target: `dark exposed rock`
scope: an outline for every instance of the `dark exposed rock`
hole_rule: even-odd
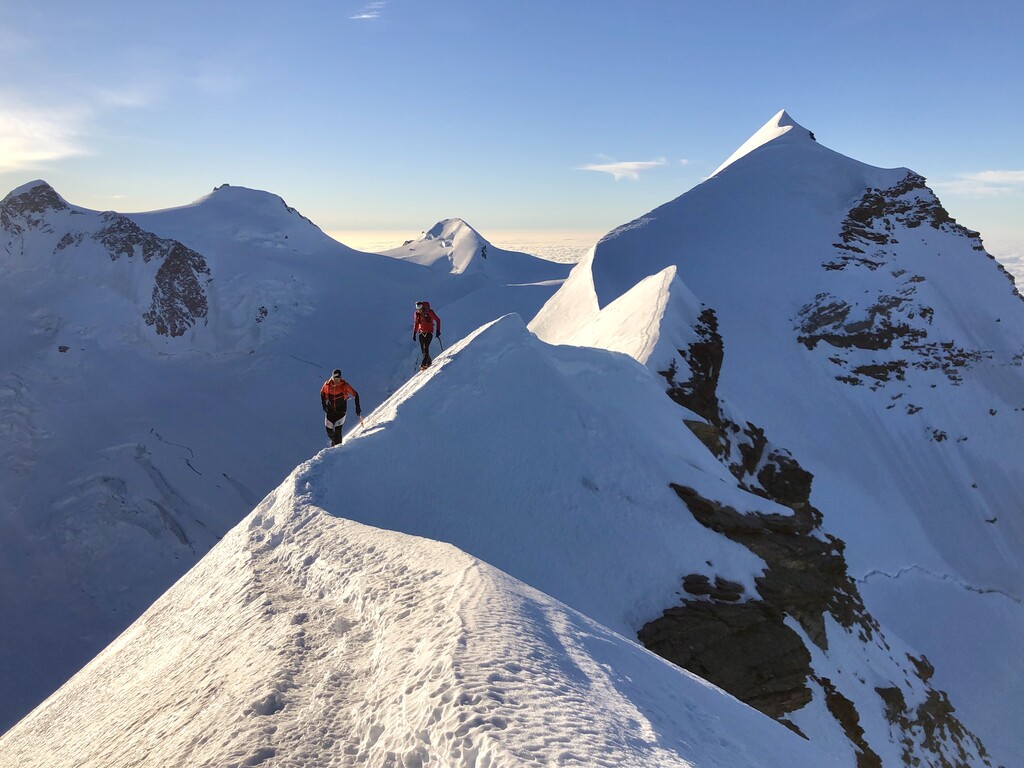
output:
[[[742,598],[744,590],[741,584],[716,576],[713,584],[709,577],[703,574],[691,574],[684,577],[682,584],[685,591],[696,596],[708,596],[715,600],[730,602],[736,602]]]
[[[722,339],[718,332],[717,317],[712,309],[706,308],[700,313],[695,329],[699,339],[688,346],[687,350],[678,351],[690,375],[686,381],[677,382],[676,377],[680,372],[674,359],[668,370],[659,372],[669,381],[668,394],[672,399],[713,423],[718,419],[719,409],[716,393],[718,379],[724,354]]]
[[[908,301],[904,297],[882,294],[878,296],[875,302],[864,310],[855,313],[852,305],[827,293],[818,295],[813,302],[804,306],[797,315],[798,341],[813,351],[818,343],[823,342],[838,348],[856,348],[866,350],[887,350],[898,340],[916,341],[926,336],[926,331],[913,327],[907,322],[893,316],[893,310],[899,309]],[[929,308],[917,308],[921,311]]]
[[[172,337],[181,336],[198,320],[206,318],[208,309],[203,277],[208,278],[210,271],[203,256],[175,241],[156,274],[151,307],[143,316],[146,323],[154,326],[158,334]]]
[[[923,682],[927,683],[932,677],[935,671],[933,666],[924,655],[917,657],[908,654],[907,658],[913,664],[917,677]]]
[[[864,731],[860,724],[860,717],[853,703],[839,692],[828,678],[815,678],[824,691],[826,706],[833,717],[842,727],[847,737],[856,749],[857,768],[881,768],[882,762],[878,754],[873,751],[866,740]]]
[[[723,438],[722,431],[719,426],[702,421],[683,419],[686,425],[708,449],[717,458],[722,459],[728,454],[728,442]]]
[[[113,261],[123,258],[131,259],[140,256],[144,264],[156,259],[162,263],[156,272],[150,309],[142,316],[147,325],[153,326],[159,335],[175,337],[182,335],[198,321],[207,318],[208,307],[205,285],[209,282],[210,270],[203,256],[177,241],[159,237],[143,229],[123,215],[113,212],[104,212],[102,216],[103,227],[93,236],[94,240],[103,245]]]
[[[702,574],[691,574],[684,577],[683,582],[683,586],[684,590],[693,595],[710,595],[712,591],[709,577]]]
[[[764,602],[754,601],[735,604],[717,604],[701,601],[684,601],[683,605],[666,610],[662,617],[645,625],[639,633],[639,639],[647,648],[723,688],[750,705],[771,716],[778,717],[802,707],[811,701],[812,695],[806,681],[810,673],[810,655],[798,635],[786,626],[781,615]]]
[[[972,768],[979,765],[991,766],[987,751],[982,742],[962,724],[955,715],[955,710],[945,693],[929,687],[924,700],[917,706],[910,705],[899,686],[875,687],[876,692],[884,704],[885,717],[889,723],[894,742],[900,745],[904,765],[926,765],[938,768]],[[922,763],[918,755],[923,749],[932,759],[927,763]],[[983,762],[978,763],[975,755]]]
[[[125,216],[112,212],[106,212],[101,215],[104,227],[94,235],[94,239],[104,245],[112,260],[124,257],[130,258],[139,253],[146,264],[154,258],[166,257],[177,244],[176,241],[160,238],[153,234],[144,230]]]
[[[718,330],[717,319],[713,309],[704,308],[694,329],[699,338],[686,349],[677,350],[679,357],[673,359],[667,369],[660,372],[668,383],[667,394],[676,402],[703,417],[706,421],[684,420],[688,427],[715,456],[725,463],[744,488],[768,498],[779,498],[784,503],[806,502],[809,494],[811,476],[803,470],[787,452],[770,445],[761,429],[749,423],[742,427],[724,415],[717,399],[718,379],[724,357],[724,345]],[[678,381],[684,371],[690,375],[685,381]]]
[[[906,360],[897,360],[884,363],[861,365],[853,368],[852,372],[859,376],[867,376],[881,382],[889,381],[892,378],[901,381],[905,380],[905,375],[908,364]]]
[[[822,534],[817,524],[821,514],[807,503],[798,504],[791,515],[767,513],[741,513],[732,508],[701,496],[693,488],[672,484],[673,488],[699,523],[742,544],[763,559],[768,564],[764,574],[756,579],[759,595],[780,613],[796,618],[813,642],[827,650],[824,616],[828,612],[843,626],[849,628],[857,626],[863,639],[869,639],[878,626],[864,607],[856,586],[847,574],[842,541],[826,535],[823,540],[814,534]]]
[[[785,624],[787,616],[796,619],[812,641],[827,652],[824,616],[829,613],[839,624],[856,632],[863,643],[873,639],[879,647],[888,648],[877,624],[865,608],[854,583],[847,574],[842,542],[820,531],[820,515],[809,503],[797,504],[793,516],[741,512],[702,496],[690,487],[672,486],[698,522],[749,548],[766,562],[765,574],[755,579],[759,599],[732,602],[729,581],[693,573],[683,579],[683,589],[695,598],[686,598],[643,627],[637,636],[648,649],[722,687],[750,705],[792,727],[785,715],[809,704],[813,698],[809,683],[813,680],[824,690],[826,706],[855,749],[857,768],[882,768],[881,758],[868,742],[856,706],[827,678],[814,676],[809,652],[798,635]],[[956,719],[947,695],[927,684],[934,671],[927,659],[908,656],[914,673],[924,686],[925,700],[917,707],[908,707],[901,687],[877,688],[892,728],[892,738],[903,747],[903,765],[926,765],[938,768],[963,768],[974,765],[991,766],[981,742]],[[971,762],[971,756],[980,756],[983,762]]]
[[[802,636],[786,624],[794,619],[810,641],[827,654],[826,616],[863,642],[888,651],[888,645],[847,571],[843,542],[820,529],[824,515],[809,502],[813,478],[787,450],[772,445],[762,429],[749,422],[742,426],[728,417],[717,397],[718,376],[724,357],[724,346],[711,310],[705,310],[697,339],[662,371],[673,399],[705,419],[684,419],[688,427],[737,479],[742,488],[788,507],[792,514],[739,511],[683,485],[670,484],[697,522],[746,547],[766,563],[765,571],[755,578],[756,595],[744,595],[741,586],[718,575],[690,573],[681,580],[686,597],[641,628],[637,637],[651,651],[711,681],[800,734],[786,715],[812,703],[811,681],[821,687],[829,713],[837,721],[854,749],[858,768],[882,768],[881,758],[869,742],[856,707],[829,679],[815,676]],[[949,698],[926,685],[932,671],[925,659],[910,659],[928,694],[928,705],[912,716],[931,725],[918,727],[908,714],[893,727],[892,737],[904,745],[904,764],[950,768],[966,764],[946,761],[951,744],[968,744],[976,755],[985,753],[979,741],[942,708]],[[878,317],[885,319],[906,303],[906,296],[888,296],[877,302],[867,319],[851,320],[852,308],[841,301],[823,302],[815,308],[817,323],[837,323],[851,336],[871,333]],[[889,362],[855,367],[855,374],[880,381],[902,376],[908,361]],[[919,728],[934,738],[912,738],[902,729]],[[832,363],[847,366],[846,358],[834,354]],[[956,354],[953,344],[939,347],[946,353]]]
[[[882,294],[864,312],[855,312],[855,307],[827,293],[823,293],[801,309],[796,318],[797,340],[812,350],[821,342],[838,349],[857,349],[871,351],[898,349],[907,356],[895,360],[889,359],[859,365],[836,379],[853,384],[861,384],[865,376],[881,384],[891,380],[904,381],[907,369],[940,371],[951,383],[958,384],[962,382],[961,370],[969,365],[992,357],[992,351],[964,348],[952,340],[926,341],[934,309],[909,302],[906,296]],[[840,368],[848,369],[848,360],[832,354],[828,359]],[[906,292],[912,296],[915,289],[911,286]],[[915,282],[916,276],[906,280],[908,284]]]
[[[144,230],[127,217],[114,212],[99,213],[101,227],[91,235],[80,231],[67,231],[53,249],[58,252],[80,245],[89,237],[102,246],[112,261],[141,257],[143,264],[158,260],[150,307],[143,315],[144,321],[160,335],[175,337],[182,335],[197,322],[206,319],[208,312],[206,287],[210,279],[210,270],[203,255],[174,240],[162,238]],[[9,194],[0,204],[0,223],[10,234],[19,235],[29,228],[53,231],[46,218],[49,213],[69,210],[78,214],[48,184],[40,183],[18,194]]]
[[[960,225],[952,218],[927,186],[924,177],[909,171],[899,183],[886,189],[869,188],[849,212],[842,225],[840,236],[845,246],[855,243],[863,245],[887,245],[896,242],[892,234],[900,227],[914,229],[924,224],[938,230],[954,233],[969,239],[976,250],[983,250],[978,233]]]
[[[10,194],[0,204],[5,211],[22,214],[35,213],[44,213],[51,210],[55,211],[68,210],[69,206],[49,184],[40,183],[16,195]]]
[[[48,184],[40,183],[18,194],[10,193],[0,202],[0,225],[14,235],[22,234],[27,229],[43,228],[49,231],[48,226],[45,222],[45,214],[49,211],[60,211],[69,210],[70,206]]]
[[[872,389],[876,389],[893,380],[904,381],[907,369],[940,371],[954,384],[962,383],[960,369],[992,356],[991,352],[959,346],[952,340],[930,341],[928,337],[935,309],[916,300],[918,286],[927,279],[921,275],[907,275],[907,270],[897,267],[887,273],[898,282],[895,286],[879,284],[875,298],[864,306],[852,305],[828,292],[820,293],[800,310],[794,319],[798,342],[813,350],[820,342],[841,349],[857,349],[872,352],[897,349],[907,354],[899,359],[874,359],[848,371],[846,361],[830,357],[831,361],[845,370],[836,380],[855,385],[864,384],[865,378],[873,380]],[[867,189],[850,210],[841,225],[838,242],[833,244],[835,257],[821,264],[829,272],[863,267],[871,272],[899,260],[897,234],[926,226],[967,239],[974,250],[985,252],[977,233],[955,222],[917,173],[909,172],[900,182],[886,189]],[[1000,267],[1013,285],[1013,277]],[[1014,284],[1013,293],[1021,297]]]
[[[85,237],[83,233],[66,233],[61,239],[55,248],[55,251],[60,251],[70,247],[76,246],[81,244]]]

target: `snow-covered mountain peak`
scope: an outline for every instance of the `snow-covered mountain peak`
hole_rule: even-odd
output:
[[[494,246],[469,224],[459,217],[440,220],[418,238],[406,241],[402,246],[382,252],[382,254],[456,275],[482,275],[501,282],[533,283],[563,279],[569,271],[568,266],[547,261],[528,254],[503,250]]]
[[[12,190],[4,199],[28,196],[54,201],[54,197],[66,206],[67,204],[45,180],[37,179],[26,183]],[[56,207],[61,207],[58,203]]]
[[[49,212],[70,210],[71,206],[44,180],[33,180],[14,189],[0,201],[0,225],[11,230],[21,230],[26,226],[32,228],[38,227]],[[15,222],[21,221],[20,225]]]
[[[277,194],[250,188],[223,184],[204,196],[187,205],[149,212],[130,214],[130,218],[144,228],[181,241],[200,251],[212,252],[235,248],[250,253],[255,248],[279,251],[338,251],[339,244]]]
[[[480,265],[475,263],[479,258],[486,259],[488,255],[488,249],[494,247],[471,226],[461,218],[449,218],[438,222],[428,230],[415,242],[420,246],[448,258],[453,275],[479,270]]]
[[[745,142],[723,163],[713,172],[712,177],[736,161],[768,143],[776,141],[784,137],[791,141],[815,140],[813,134],[798,123],[783,109],[769,120]]]
[[[236,186],[225,183],[217,187],[210,193],[196,200],[194,205],[217,207],[223,212],[234,210],[242,212],[276,213],[280,215],[288,215],[297,216],[307,221],[310,221],[295,209],[287,204],[283,198],[278,195],[266,191],[240,186]]]
[[[471,239],[477,242],[486,244],[487,242],[475,229],[461,218],[449,218],[438,222],[423,234],[422,240],[447,240],[453,243],[457,239]]]

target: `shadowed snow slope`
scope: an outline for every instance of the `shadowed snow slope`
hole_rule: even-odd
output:
[[[4,764],[29,767],[124,768],[139,766],[388,766],[514,767],[529,765],[710,768],[819,768],[835,764],[783,727],[554,600],[449,545],[374,528],[334,517],[313,501],[324,485],[344,478],[344,464],[323,455],[303,466],[126,632],[58,692],[0,740]]]
[[[694,312],[706,311],[725,357],[714,366],[710,389],[717,405],[741,412],[815,477],[810,501],[825,514],[825,527],[845,543],[845,558],[872,611],[882,624],[923,651],[935,666],[935,684],[949,691],[959,713],[1000,760],[1024,762],[1019,696],[1024,670],[1005,659],[1024,639],[1024,469],[1024,304],[1004,269],[986,253],[977,234],[951,220],[922,177],[905,168],[877,169],[825,148],[781,111],[707,180],[680,197],[605,235],[529,325],[547,342],[589,344],[627,352],[656,371],[685,370]],[[643,303],[656,308],[643,323]],[[663,308],[678,305],[675,321]],[[952,622],[972,630],[951,633]],[[652,339],[671,339],[655,350]]]

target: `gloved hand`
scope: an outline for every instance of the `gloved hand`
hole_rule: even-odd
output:
[[[440,339],[441,337],[441,335],[439,331],[436,334],[436,338]]]
[[[414,333],[411,340],[416,341],[416,334]]]

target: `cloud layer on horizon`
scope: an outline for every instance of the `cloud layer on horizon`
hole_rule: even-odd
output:
[[[990,170],[981,172],[958,174],[955,179],[937,181],[932,184],[933,188],[944,193],[968,196],[988,196],[1020,191],[1024,191],[1024,170]]]
[[[587,164],[576,168],[580,170],[597,171],[611,174],[616,181],[626,178],[634,181],[639,179],[641,173],[665,166],[668,162],[664,157],[650,161],[632,161],[608,163]]]

